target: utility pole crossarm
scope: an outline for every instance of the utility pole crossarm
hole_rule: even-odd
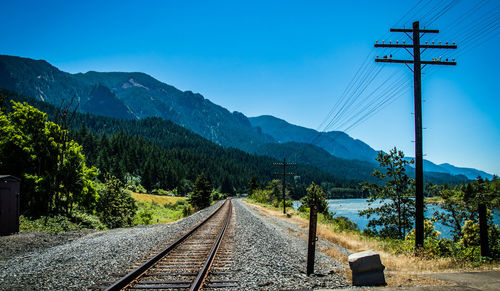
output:
[[[390,32],[413,32],[413,29],[398,29],[392,28],[391,27]],[[419,32],[422,33],[439,33],[439,30],[431,30],[423,29],[419,29]]]
[[[379,48],[413,48],[414,45],[412,44],[378,44],[377,42],[374,46],[374,47]],[[435,44],[430,45],[424,44],[426,45],[420,45],[419,47],[423,49],[431,48],[440,49],[457,49],[457,45],[433,45]]]
[[[384,63],[401,63],[408,64],[408,63],[412,64],[417,63],[413,60],[406,60],[388,59],[375,59],[375,62]],[[418,63],[426,65],[428,64],[431,65],[454,65],[458,64],[456,62],[442,61],[421,61]]]

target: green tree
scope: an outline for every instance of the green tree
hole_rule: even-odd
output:
[[[97,204],[97,210],[101,221],[110,228],[124,227],[132,225],[134,216],[137,210],[137,207],[134,200],[129,193],[123,189],[123,185],[121,181],[111,176],[107,175],[106,174],[105,183],[99,191],[100,198]]]
[[[369,206],[373,206],[367,209],[360,211],[360,215],[366,216],[369,220],[368,227],[371,232],[376,233],[384,237],[404,239],[407,233],[412,229],[415,212],[414,202],[412,198],[414,197],[414,180],[407,176],[405,167],[413,162],[405,160],[403,152],[394,148],[387,154],[379,152],[376,159],[379,163],[379,166],[385,170],[383,172],[376,170],[371,174],[386,183],[382,186],[374,183],[367,183],[363,184],[363,188],[369,192],[370,197],[367,201]]]
[[[47,114],[25,103],[12,102],[12,110],[8,113],[0,112],[0,172],[7,173],[22,178],[21,211],[32,216],[51,214],[70,214],[76,203],[85,208],[92,208],[97,198],[97,194],[93,181],[97,173],[95,168],[86,167],[85,157],[80,146],[75,142],[67,138],[67,132],[55,123],[47,121]]]
[[[232,184],[231,181],[228,176],[225,176],[221,186],[221,193],[227,194],[231,195],[234,194],[234,189]]]
[[[182,179],[179,183],[177,190],[178,195],[182,196],[186,196],[193,191],[194,187],[194,186],[193,182],[187,179]]]
[[[250,197],[253,193],[253,191],[259,188],[259,185],[257,177],[254,175],[253,174],[248,184],[248,194]]]
[[[494,225],[492,211],[489,209],[495,209],[498,205],[498,201],[500,197],[500,193],[498,185],[498,180],[494,177],[491,182],[478,177],[477,180],[451,188],[447,186],[433,186],[430,191],[433,195],[441,197],[443,202],[440,206],[445,211],[436,211],[434,214],[434,219],[451,228],[453,235],[453,240],[460,243],[465,247],[479,248],[479,225],[478,208],[479,204],[485,204],[487,208],[487,218],[488,240],[490,252],[493,257],[498,257],[500,254],[500,232],[497,225]]]
[[[210,206],[211,200],[211,196],[212,188],[211,184],[203,172],[197,178],[194,186],[194,190],[189,197],[189,202],[194,208],[198,209],[202,209]]]
[[[465,186],[459,186],[451,188],[447,185],[434,185],[430,187],[429,191],[431,195],[441,197],[443,202],[440,206],[444,211],[438,211],[434,212],[433,217],[435,220],[450,228],[453,236],[453,239],[456,243],[462,236],[462,228],[466,220],[473,220],[477,213],[476,212],[471,205],[464,203],[464,190],[468,191]]]
[[[302,198],[301,200],[302,204],[310,208],[316,205],[318,208],[318,212],[328,216],[329,217],[331,216],[329,212],[328,206],[328,202],[326,200],[326,196],[324,190],[319,186],[312,182],[310,186],[306,189],[307,195]]]
[[[266,202],[270,203],[277,202],[279,205],[279,201],[283,200],[282,199],[282,184],[280,180],[278,179],[272,179],[274,180],[270,181],[266,187],[266,190],[268,190],[269,195],[268,197],[268,201]]]

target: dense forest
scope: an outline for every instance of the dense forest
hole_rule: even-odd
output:
[[[277,176],[272,174],[277,170],[271,165],[278,160],[269,157],[252,155],[233,148],[225,148],[207,140],[202,137],[171,122],[158,118],[150,118],[138,120],[125,120],[72,112],[77,105],[66,103],[58,107],[17,94],[7,90],[0,90],[0,94],[4,96],[3,106],[5,111],[9,110],[11,100],[27,103],[48,114],[48,119],[70,129],[70,137],[82,146],[88,164],[99,168],[99,178],[106,174],[111,174],[126,183],[129,178],[139,178],[143,186],[149,191],[156,189],[172,190],[186,184],[190,185],[200,173],[204,172],[215,188],[225,188],[234,193],[245,193],[252,175],[262,184],[267,183]],[[295,170],[297,176],[290,180],[290,188],[295,190],[291,194],[292,198],[301,198],[305,193],[305,189],[313,180],[333,188],[358,188],[358,181],[337,178],[332,175],[311,166],[298,165]]]

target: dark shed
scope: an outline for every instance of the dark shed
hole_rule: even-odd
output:
[[[7,235],[19,232],[19,209],[20,187],[20,179],[13,176],[5,175],[0,175],[0,235]]]

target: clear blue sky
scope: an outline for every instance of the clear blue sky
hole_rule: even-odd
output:
[[[73,73],[90,71],[142,71],[180,89],[198,92],[215,103],[250,116],[270,114],[296,124],[317,129],[340,97],[368,55],[371,66],[373,54],[379,54],[373,47],[375,40],[390,39],[403,39],[404,35],[387,32],[394,24],[409,26],[413,20],[421,20],[423,26],[451,3],[450,9],[429,27],[441,29],[441,34],[424,36],[429,40],[458,41],[459,49],[448,54],[457,57],[458,67],[425,68],[423,80],[424,116],[424,151],[426,158],[436,163],[448,162],[457,166],[472,167],[500,175],[500,92],[498,88],[500,64],[498,54],[500,45],[498,1],[363,1],[47,1],[1,0],[0,53],[46,60],[64,71]],[[382,65],[383,69],[366,92],[393,74],[411,83],[398,94],[396,100],[347,133],[377,149],[387,150],[396,146],[413,157],[413,117],[412,72],[403,65],[394,64]],[[498,21],[485,32],[488,16]],[[424,58],[438,57],[442,52],[428,52],[424,53]],[[408,52],[400,51],[394,57],[409,58]],[[460,39],[473,48],[461,49]],[[483,36],[476,41],[467,34]],[[346,129],[335,125],[328,130]],[[405,15],[416,4],[416,9]],[[466,14],[472,9],[478,13]]]

